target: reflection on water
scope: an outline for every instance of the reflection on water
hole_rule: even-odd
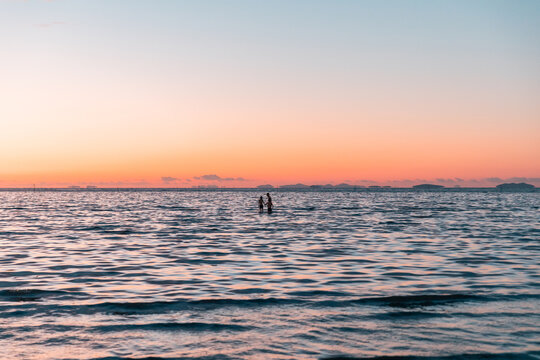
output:
[[[540,293],[539,194],[461,193],[276,193],[273,197],[276,208],[272,215],[257,213],[258,192],[213,193],[209,192],[157,193],[139,192],[37,193],[0,193],[0,358],[49,359],[124,358],[141,357],[231,359],[314,359],[343,355],[370,357],[391,355],[444,356],[455,354],[480,353],[528,359],[540,357]]]

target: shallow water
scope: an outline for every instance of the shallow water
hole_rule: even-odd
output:
[[[454,359],[485,358],[480,355],[468,357],[463,354],[485,354],[498,359],[540,359],[540,194],[456,193],[275,193],[276,211],[270,215],[256,212],[256,192],[0,192],[0,359],[118,359],[147,357],[201,359],[323,359],[347,355],[362,358],[375,358],[387,355]]]

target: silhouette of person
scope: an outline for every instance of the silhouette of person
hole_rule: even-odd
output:
[[[267,196],[267,200],[266,205],[267,205],[268,213],[271,213],[273,210],[273,205],[271,197],[269,193],[267,193],[266,196]]]
[[[261,195],[258,201],[259,208],[259,212],[263,212],[264,208],[264,201],[262,196]]]

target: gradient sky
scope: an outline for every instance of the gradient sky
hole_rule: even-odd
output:
[[[397,183],[424,181],[493,183],[518,176],[540,185],[540,1],[460,1],[232,0],[228,1],[118,0],[0,0],[0,186],[95,184],[103,186],[189,186],[199,184],[226,186],[296,183]]]

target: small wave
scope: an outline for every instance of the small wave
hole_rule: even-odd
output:
[[[314,290],[310,291],[297,291],[289,292],[288,294],[290,295],[302,297],[315,297],[320,296],[341,297],[352,296],[353,294],[346,292],[333,291],[321,290]]]
[[[0,281],[0,287],[16,287],[27,284],[23,281]]]
[[[192,211],[190,212],[201,211],[199,210],[201,209],[192,207],[174,206],[159,205],[155,208],[167,210],[171,210],[176,211],[174,210],[181,211]]]
[[[476,300],[484,300],[488,298],[486,296],[466,294],[428,294],[424,295],[413,295],[391,296],[383,297],[363,298],[352,301],[359,304],[380,304],[395,307],[403,307],[405,308],[410,307],[427,306],[440,305],[449,303]]]
[[[196,322],[183,322],[181,323],[175,322],[169,323],[159,323],[137,324],[121,324],[97,326],[92,327],[92,331],[105,332],[115,332],[126,331],[141,330],[148,331],[146,330],[155,331],[179,331],[202,332],[239,331],[246,331],[254,329],[254,327],[250,326],[230,324],[208,323]]]
[[[197,308],[212,309],[226,307],[259,307],[263,306],[295,304],[303,303],[302,301],[290,299],[270,298],[262,298],[258,299],[212,299],[190,300],[180,300],[168,302],[163,301],[159,302],[133,302],[115,303],[111,302],[86,305],[71,309],[73,307],[64,307],[64,310],[72,310],[76,312],[93,313],[110,313],[120,315],[161,313],[175,311]]]
[[[468,354],[464,354],[444,356],[417,356],[413,355],[399,356],[386,356],[364,357],[357,357],[344,355],[324,357],[320,358],[322,360],[489,360],[538,360],[538,356],[540,356],[540,351],[531,351],[533,352],[513,353],[488,353]]]
[[[272,290],[260,288],[248,288],[244,289],[240,289],[232,290],[233,293],[242,294],[251,294],[268,293],[272,291]]]
[[[90,360],[226,360],[239,359],[237,358],[232,358],[228,356],[219,354],[220,355],[207,356],[197,357],[199,356],[191,357],[160,357],[151,356],[149,357],[115,357],[117,356],[110,357],[106,357],[94,358]]]
[[[402,319],[411,320],[433,318],[451,317],[451,315],[444,313],[436,312],[414,311],[397,311],[395,312],[388,312],[379,314],[371,315],[370,318],[381,320],[397,320]]]
[[[300,211],[312,211],[316,210],[316,208],[312,206],[308,207],[301,207],[293,208],[293,210]]]
[[[367,297],[343,300],[322,300],[311,302],[312,306],[335,307],[340,307],[364,305],[377,306],[386,306],[398,308],[419,308],[432,306],[445,305],[456,303],[473,301],[478,302],[511,301],[515,301],[532,299],[536,299],[540,298],[540,294],[522,294],[508,295],[488,294],[476,295],[460,293],[454,294],[433,294],[411,295],[373,297]]]
[[[30,289],[7,289],[5,290],[0,290],[0,300],[6,301],[21,302],[27,302],[38,301],[44,298],[51,297],[70,297],[74,295],[79,295],[84,294],[80,292],[66,291],[52,290]]]
[[[194,259],[182,258],[173,261],[171,262],[182,264],[201,264],[216,265],[228,263],[240,263],[242,262],[237,260],[219,259]]]
[[[291,306],[313,308],[338,308],[364,306],[386,307],[410,310],[373,316],[380,316],[380,320],[410,317],[412,320],[416,317],[442,316],[444,315],[433,315],[425,310],[432,306],[447,306],[467,302],[506,302],[539,299],[540,294],[470,294],[466,293],[436,294],[426,294],[391,296],[369,297],[356,297],[351,294],[316,290],[295,292],[291,297],[224,298],[209,298],[196,300],[183,298],[167,301],[99,302],[92,304],[76,304],[58,303],[58,301],[71,300],[79,298],[90,299],[88,294],[73,290],[53,291],[37,289],[6,289],[0,291],[0,301],[11,303],[0,307],[0,318],[14,318],[36,314],[108,314],[124,316],[130,315],[159,314],[189,310],[212,310],[224,308],[238,308],[242,309],[281,306]],[[241,294],[262,294],[266,292],[262,289],[254,288],[236,291]],[[412,310],[419,310],[415,314]]]
[[[231,307],[242,308],[256,308],[274,306],[296,306],[317,308],[326,307],[338,308],[356,306],[386,306],[397,308],[411,309],[450,304],[469,301],[482,302],[523,300],[540,298],[540,295],[531,294],[509,295],[497,295],[443,294],[350,298],[337,298],[340,294],[322,294],[309,298],[312,294],[319,292],[307,292],[305,296],[298,298],[277,298],[273,297],[245,299],[224,298],[192,300],[188,299],[180,299],[172,301],[137,302],[104,302],[86,305],[35,304],[0,307],[1,317],[16,317],[40,313],[48,313],[63,314],[67,313],[94,314],[101,313],[119,315],[156,314],[195,309],[208,310]],[[36,302],[45,297],[52,297],[58,299],[73,298],[71,292],[65,291],[49,291],[33,289],[26,290],[6,290],[0,291],[0,299],[5,301],[20,302]],[[326,299],[319,299],[318,296],[326,296]],[[387,316],[401,316],[396,313]],[[410,314],[400,314],[404,316],[414,316]]]

